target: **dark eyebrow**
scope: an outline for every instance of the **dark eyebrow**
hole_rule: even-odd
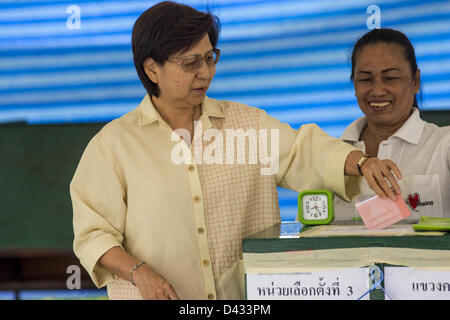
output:
[[[381,71],[381,73],[385,73],[391,71],[396,71],[400,72],[400,69],[398,68],[387,68],[389,69],[385,69]],[[361,74],[359,73],[365,74],[369,74],[369,75],[373,73],[370,71],[360,70],[356,73]]]
[[[400,69],[396,68],[387,68],[389,69],[382,70],[381,73],[383,73],[391,71],[400,71]]]
[[[204,57],[209,54],[213,52],[214,50],[214,48],[208,51],[203,55],[199,54],[195,54],[183,57],[179,57],[178,59],[186,59],[198,57]]]

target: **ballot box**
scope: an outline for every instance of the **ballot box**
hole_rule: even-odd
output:
[[[298,222],[283,222],[250,236],[243,241],[243,279],[246,298],[250,300],[354,300],[361,299],[382,300],[387,299],[400,300],[450,300],[450,234],[446,232],[419,232],[413,230],[412,224],[398,223],[382,230],[367,230],[361,222],[338,223],[322,226],[304,227]]]

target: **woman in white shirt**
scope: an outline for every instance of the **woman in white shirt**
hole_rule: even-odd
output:
[[[422,216],[450,217],[450,126],[442,127],[423,121],[420,117],[416,95],[420,89],[420,71],[417,66],[414,49],[408,38],[399,31],[383,28],[370,31],[360,38],[355,44],[351,58],[352,68],[351,79],[353,83],[358,104],[365,117],[356,120],[347,127],[341,138],[345,141],[357,147],[370,156],[375,156],[381,159],[390,159],[396,163],[402,173],[403,177],[400,183],[403,198],[412,213],[410,219],[417,220]],[[346,203],[336,198],[335,207],[337,220],[347,220],[358,216],[353,203]],[[356,201],[360,201],[375,195],[363,181],[362,192]]]

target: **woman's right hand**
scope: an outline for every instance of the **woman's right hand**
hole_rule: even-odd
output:
[[[140,292],[143,299],[146,300],[180,300],[171,284],[159,274],[146,264],[144,264],[139,267],[133,272],[133,280]]]

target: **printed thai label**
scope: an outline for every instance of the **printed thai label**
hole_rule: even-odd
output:
[[[305,272],[293,273],[246,273],[247,300],[355,300],[365,293],[369,289],[368,274],[368,268],[354,268],[352,269],[345,269]],[[367,295],[362,299],[369,299],[369,295]]]
[[[450,300],[450,271],[421,270],[408,267],[384,267],[385,283],[385,289],[394,300],[398,299],[409,300]]]

